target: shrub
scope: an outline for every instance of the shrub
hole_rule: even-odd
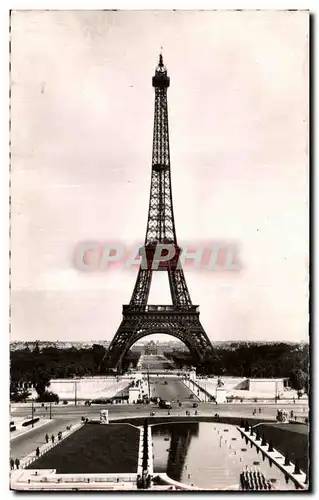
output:
[[[32,424],[33,423],[35,423],[39,421],[39,417],[37,417],[26,421],[22,423],[22,426],[25,427]]]
[[[294,474],[300,474],[301,472],[299,466],[299,460],[297,459],[295,463],[295,467],[293,475]]]
[[[94,399],[92,400],[92,404],[111,404],[114,402],[110,399],[105,399],[97,398],[99,399]]]
[[[10,401],[15,402],[25,402],[27,399],[31,394],[30,392],[26,391],[19,393],[15,392],[10,394]]]
[[[52,402],[59,403],[59,397],[58,395],[54,393],[49,391],[45,391],[45,392],[35,400],[38,402]]]
[[[16,430],[16,426],[12,425],[14,426],[10,426],[10,432],[15,431]]]
[[[273,445],[271,440],[269,441],[268,452],[273,452]]]

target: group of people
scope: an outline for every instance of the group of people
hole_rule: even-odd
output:
[[[191,416],[191,414],[189,410],[186,410],[186,416]],[[155,416],[155,412],[153,410],[151,413],[150,411],[150,416]],[[195,409],[194,415],[196,416],[198,415],[198,411],[196,410]],[[168,411],[168,415],[170,415],[171,414],[169,409]]]
[[[190,416],[191,414],[189,410],[186,410],[186,416]],[[196,416],[198,414],[197,410],[195,410],[194,415]]]
[[[137,489],[146,489],[150,487],[151,485],[151,476],[145,471],[144,470],[141,476],[140,473],[137,477]]]
[[[52,444],[55,442],[55,437],[53,433],[51,437],[51,438],[50,438],[48,434],[47,435],[46,433],[45,438],[47,445],[50,439],[51,439],[51,440]]]
[[[240,474],[240,481],[242,490],[272,490],[271,484],[259,470],[251,470],[247,468]]]
[[[257,410],[258,409],[254,408],[253,413],[253,415],[256,415],[257,414]],[[258,411],[258,413],[261,414],[262,412],[262,410],[259,406]]]
[[[12,470],[21,468],[20,467],[20,460],[18,458],[14,459],[15,458],[10,458],[10,469]]]
[[[21,468],[20,467],[20,461],[18,458],[14,459],[15,458],[10,458],[10,469],[12,470]],[[48,434],[45,435],[45,440],[47,444],[48,444],[50,440],[51,440],[52,444],[55,442],[55,437],[53,433],[51,436],[51,438],[50,438]],[[37,447],[36,450],[35,454],[37,458],[39,458],[41,453],[39,447]],[[62,431],[59,431],[57,436],[59,441],[62,439]],[[67,427],[67,430],[70,430],[71,426],[71,425]]]
[[[45,438],[47,445],[50,439],[51,439],[52,444],[55,442],[55,437],[53,433],[51,437],[52,438],[50,438],[48,434],[47,435],[46,433]],[[59,431],[57,436],[59,441],[62,439],[62,431]],[[69,426],[68,425],[67,430],[70,430],[71,426]]]

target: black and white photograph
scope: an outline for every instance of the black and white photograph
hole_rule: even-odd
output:
[[[309,265],[310,174],[309,157],[310,12],[304,10],[38,10],[10,10],[9,52],[10,172],[10,424],[9,487],[13,491],[52,492],[146,491],[151,492],[311,492],[309,414],[310,408]]]

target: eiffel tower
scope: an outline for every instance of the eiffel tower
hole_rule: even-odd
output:
[[[192,355],[194,364],[199,364],[207,353],[212,350],[212,346],[199,320],[199,307],[192,304],[190,295],[179,259],[181,250],[177,243],[173,209],[171,182],[168,120],[167,97],[167,92],[170,82],[163,59],[160,53],[159,61],[152,79],[152,84],[155,90],[155,105],[151,184],[147,226],[144,247],[140,248],[141,262],[132,296],[129,305],[123,305],[123,315],[121,323],[101,363],[102,368],[117,369],[120,373],[123,358],[132,345],[145,336],[156,333],[169,334],[181,340],[189,349]],[[168,273],[169,286],[173,305],[148,305],[148,301],[153,271]]]

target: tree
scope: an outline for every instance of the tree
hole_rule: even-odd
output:
[[[35,373],[36,384],[35,382],[35,388],[38,394],[39,398],[43,398],[45,393],[46,393],[46,389],[50,384],[50,377],[49,373],[41,370],[40,370]]]
[[[300,368],[293,370],[291,373],[290,379],[291,385],[292,388],[298,391],[305,389],[307,382],[308,377],[306,372],[305,372],[301,369]]]

